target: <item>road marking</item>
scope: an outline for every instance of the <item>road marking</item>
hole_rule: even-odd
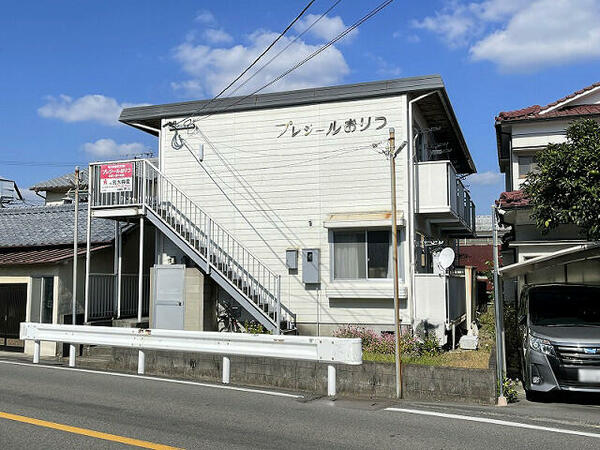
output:
[[[521,428],[559,433],[563,434],[576,435],[600,439],[600,434],[596,433],[586,432],[560,428],[548,427],[530,424],[501,420],[488,418],[445,413],[440,412],[419,410],[400,408],[390,407],[385,410],[390,411],[412,414],[434,416],[453,419],[477,422]]]
[[[0,412],[0,419],[5,419],[57,430],[90,437],[105,440],[121,443],[133,446],[151,449],[159,449],[164,450],[177,449],[177,447],[170,446],[126,437],[97,431],[83,428],[66,425],[9,413],[4,412]]]
[[[147,380],[189,385],[245,392],[291,398],[303,398],[303,396],[295,394],[257,389],[222,385],[182,380],[163,378],[132,374],[99,371],[87,369],[45,365],[3,360],[0,360],[0,363],[5,364],[31,367],[34,368],[41,368],[72,371],[128,378],[134,378]]]

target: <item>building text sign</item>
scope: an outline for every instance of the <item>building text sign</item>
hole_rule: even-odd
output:
[[[343,130],[343,133],[347,134],[356,132],[360,133],[369,129],[380,130],[387,125],[387,118],[384,116],[380,116],[370,117],[351,118],[342,120],[334,120],[329,122],[328,126],[322,127],[314,127],[313,124],[295,124],[292,120],[276,125],[279,129],[279,134],[277,138],[285,136],[295,137],[299,135],[304,136],[323,134],[326,136],[335,136]]]
[[[100,193],[123,192],[131,192],[133,185],[133,163],[129,162],[125,163],[109,164],[101,165],[100,182]]]

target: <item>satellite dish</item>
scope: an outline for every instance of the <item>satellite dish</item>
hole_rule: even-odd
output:
[[[439,255],[439,259],[438,264],[445,270],[449,268],[453,263],[455,258],[455,253],[453,249],[449,247],[444,247],[441,251]]]

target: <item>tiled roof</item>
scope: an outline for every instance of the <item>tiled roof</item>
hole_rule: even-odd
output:
[[[512,208],[525,207],[529,205],[529,200],[521,189],[516,191],[502,192],[498,200],[496,200],[496,205],[502,208]]]
[[[74,205],[27,207],[0,209],[0,247],[16,247],[53,246],[73,243],[74,211]],[[92,222],[92,229],[91,242],[96,243],[110,243],[114,237],[114,221],[96,218]],[[85,243],[87,220],[87,204],[79,207],[78,215],[79,243]]]
[[[37,183],[29,188],[30,190],[39,191],[65,191],[75,186],[75,180],[74,173],[70,172],[61,176]],[[80,170],[80,185],[82,188],[86,188],[88,184],[88,169],[86,168]]]
[[[558,105],[575,97],[600,86],[600,81],[591,85],[572,93],[545,106],[535,105],[517,110],[500,112],[496,118],[498,122],[506,121],[523,120],[541,118],[550,118],[600,114],[600,105],[597,104],[566,106],[541,114],[541,112]]]
[[[56,263],[73,258],[73,246],[62,246],[36,247],[0,248],[0,266],[7,265],[45,264],[52,263]],[[92,244],[90,251],[94,251],[110,247],[110,244]],[[86,249],[82,245],[78,250],[78,255],[85,255]]]

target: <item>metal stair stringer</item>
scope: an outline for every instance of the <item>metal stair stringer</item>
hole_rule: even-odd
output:
[[[296,315],[281,303],[281,276],[270,269],[247,249],[230,233],[212,219],[176,185],[148,160],[136,161],[137,172],[142,183],[136,182],[139,187],[133,197],[133,201],[137,198],[145,216],[165,235],[172,241],[236,301],[268,330],[274,332],[296,332]]]
[[[255,304],[248,299],[230,280],[226,278],[219,272],[215,270],[210,270],[207,260],[185,240],[168,224],[150,208],[146,208],[146,218],[169,239],[199,266],[202,271],[209,276],[233,298],[260,323],[268,330],[272,332],[276,331],[277,327],[276,323],[272,320]]]

